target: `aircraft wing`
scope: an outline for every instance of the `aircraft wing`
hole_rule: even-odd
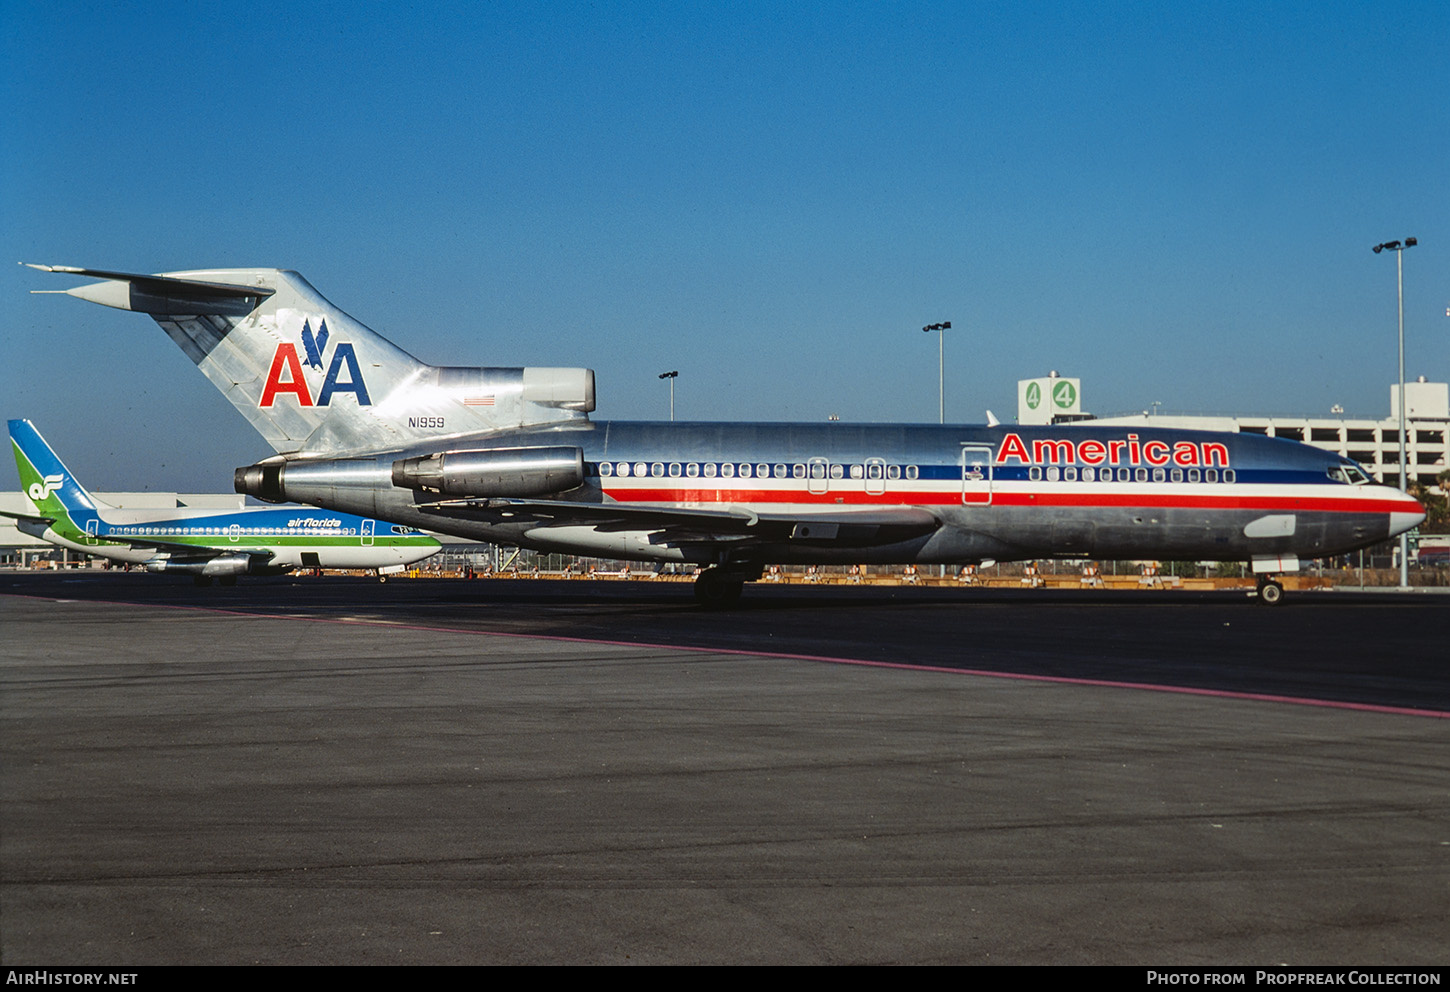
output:
[[[140,551],[152,551],[158,554],[165,554],[172,560],[202,562],[225,555],[230,556],[244,554],[251,558],[260,559],[264,562],[270,561],[275,555],[273,551],[250,548],[230,548],[213,545],[198,545],[169,541],[149,536],[102,534],[95,538],[97,545],[123,546]]]
[[[172,560],[204,561],[224,555],[232,556],[242,554],[268,562],[275,556],[275,552],[248,548],[229,548],[212,545],[195,545],[156,539],[151,537],[136,537],[124,535],[101,535],[98,540],[106,543],[126,545],[137,550],[153,550],[158,553],[166,553]]]
[[[589,526],[600,532],[654,531],[653,543],[668,545],[698,544],[703,542],[762,543],[783,541],[808,542],[843,547],[869,547],[895,543],[932,533],[941,523],[930,511],[915,507],[878,507],[835,511],[760,513],[742,508],[723,510],[666,507],[618,502],[600,503],[518,499],[458,499],[416,504],[424,512],[504,523],[527,523],[535,520],[538,526]]]

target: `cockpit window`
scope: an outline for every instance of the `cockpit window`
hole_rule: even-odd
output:
[[[1357,465],[1350,463],[1342,463],[1338,465],[1328,467],[1326,471],[1329,478],[1336,482],[1353,485],[1361,485],[1368,484],[1371,480],[1367,474]]]

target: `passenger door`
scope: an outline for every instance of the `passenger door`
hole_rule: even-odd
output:
[[[962,504],[967,505],[989,505],[992,499],[992,447],[985,445],[963,444],[961,456],[962,482]]]

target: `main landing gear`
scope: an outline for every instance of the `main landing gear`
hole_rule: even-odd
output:
[[[699,574],[694,585],[694,596],[700,605],[708,609],[728,609],[738,604],[743,591],[744,583],[759,577],[761,573],[757,570],[753,573],[731,570],[719,567],[709,567]]]
[[[1258,579],[1257,591],[1259,603],[1266,606],[1277,607],[1283,604],[1284,591],[1282,583],[1277,576],[1261,575]]]

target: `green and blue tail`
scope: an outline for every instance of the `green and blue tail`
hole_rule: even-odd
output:
[[[29,420],[14,419],[7,421],[23,491],[36,507],[40,515],[52,519],[51,529],[61,536],[76,540],[83,539],[91,522],[99,520],[99,509],[104,506],[82,487]]]

